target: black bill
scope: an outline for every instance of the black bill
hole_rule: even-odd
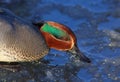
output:
[[[74,56],[80,59],[80,60],[88,63],[91,63],[91,60],[82,53],[77,46],[76,44],[72,49],[67,52],[71,53],[72,55],[76,55]]]

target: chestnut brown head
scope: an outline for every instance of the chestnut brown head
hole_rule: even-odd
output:
[[[33,24],[37,26],[44,37],[48,46],[48,47],[53,48],[57,50],[66,51],[68,51],[74,55],[79,56],[80,60],[90,63],[91,62],[89,58],[84,55],[83,56],[83,52],[82,54],[77,46],[77,40],[75,35],[71,29],[66,26],[62,24],[60,24],[56,22],[51,21],[47,21],[43,22],[44,21],[35,23]]]

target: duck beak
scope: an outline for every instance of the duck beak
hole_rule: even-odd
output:
[[[76,44],[72,49],[67,52],[72,53],[70,54],[75,55],[75,57],[80,59],[82,61],[89,63],[91,63],[91,60],[82,53],[77,46]]]

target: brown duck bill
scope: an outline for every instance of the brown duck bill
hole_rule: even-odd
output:
[[[82,53],[77,46],[76,44],[72,49],[67,52],[71,53],[72,55],[76,55],[74,56],[80,59],[80,60],[84,62],[91,63],[91,60]]]

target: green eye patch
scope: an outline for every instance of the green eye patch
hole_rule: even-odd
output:
[[[64,31],[60,29],[54,27],[48,24],[44,24],[42,28],[41,29],[42,31],[47,32],[51,34],[57,38],[60,39],[65,38],[69,38],[68,34]]]

